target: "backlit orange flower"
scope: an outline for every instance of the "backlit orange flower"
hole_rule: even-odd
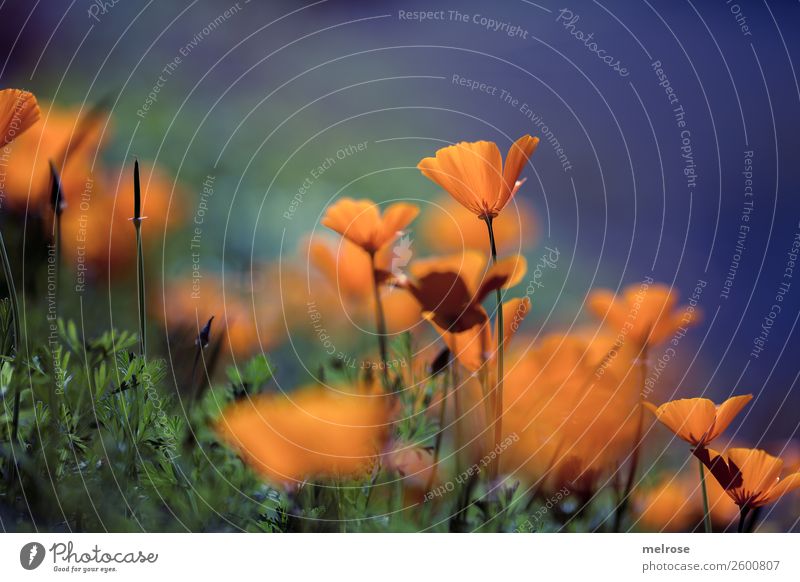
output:
[[[752,395],[743,395],[730,398],[718,406],[708,399],[702,398],[681,399],[668,402],[658,407],[649,402],[644,403],[645,407],[653,413],[657,419],[671,430],[679,437],[694,447],[704,447],[720,436],[736,416],[752,399]]]
[[[491,292],[516,285],[526,273],[527,265],[525,258],[520,255],[513,255],[502,259],[485,271],[487,257],[477,252],[467,252],[462,255],[439,258],[428,259],[414,263],[410,269],[414,279],[408,282],[407,287],[421,305],[423,316],[430,320],[443,330],[455,333],[462,332],[485,322],[488,317],[481,304]]]
[[[773,503],[785,494],[800,487],[800,473],[794,473],[780,479],[784,461],[759,449],[732,448],[724,455],[713,450],[701,447],[695,450],[695,455],[703,462],[731,499],[741,508],[754,508]]]
[[[418,207],[405,203],[397,203],[390,205],[382,215],[377,204],[367,199],[356,200],[349,198],[343,198],[328,208],[325,216],[320,223],[333,230],[354,243],[370,254],[374,254],[395,239],[399,233],[409,225],[417,215],[419,211]]]
[[[307,478],[360,476],[366,474],[375,457],[383,450],[389,419],[385,398],[338,392],[319,386],[310,386],[289,394],[264,394],[232,404],[222,414],[214,426],[221,438],[238,452],[255,471],[271,480],[288,484],[299,482]]]
[[[0,146],[7,146],[40,119],[40,110],[35,96],[29,92],[17,89],[0,90]]]
[[[437,485],[441,482],[441,478],[436,478],[439,473],[436,469],[433,452],[418,446],[400,445],[386,455],[384,463],[387,469],[398,474],[401,479],[407,502],[421,502],[427,492],[427,487]]]
[[[484,141],[472,142],[463,142],[437,150],[435,157],[425,158],[419,162],[418,167],[425,176],[440,186],[464,206],[481,219],[493,218],[499,214],[516,193],[522,184],[519,177],[526,163],[538,144],[539,139],[525,134],[513,144],[509,150],[504,164],[498,146],[493,142]]]
[[[603,319],[613,330],[640,345],[657,345],[667,340],[681,328],[687,328],[698,323],[700,318],[700,310],[693,306],[677,307],[678,295],[665,284],[643,284],[629,285],[619,297],[609,290],[595,290],[588,297],[588,308],[597,317]]]
[[[437,253],[456,253],[468,250],[487,251],[488,247],[486,224],[474,219],[474,214],[452,197],[446,196],[425,212],[417,229],[418,238],[422,240],[428,248]],[[521,199],[517,204],[510,206],[493,220],[493,232],[498,252],[518,252],[531,246],[538,237],[539,229],[538,221],[534,211]]]

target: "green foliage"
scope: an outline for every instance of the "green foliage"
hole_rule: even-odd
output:
[[[6,530],[160,531],[276,531],[282,528],[281,496],[254,476],[230,450],[220,445],[207,424],[239,391],[260,389],[271,376],[270,364],[262,357],[253,359],[230,384],[208,392],[200,402],[181,401],[178,390],[168,388],[168,368],[164,359],[143,359],[129,351],[137,346],[137,337],[131,333],[110,331],[84,342],[74,322],[59,321],[47,342],[35,347],[27,357],[12,357],[1,338],[10,326],[7,301],[0,302],[0,346],[4,349],[0,366],[0,518]],[[12,444],[13,400],[18,389],[21,396],[18,437]]]

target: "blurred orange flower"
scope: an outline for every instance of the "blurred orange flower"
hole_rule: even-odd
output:
[[[480,219],[492,219],[498,215],[520,188],[522,182],[518,180],[523,168],[540,140],[529,135],[524,135],[511,145],[504,164],[498,146],[493,142],[484,141],[472,142],[462,142],[437,150],[435,157],[425,158],[419,162],[418,167],[425,176],[437,184]]]
[[[635,443],[639,400],[639,389],[637,376],[616,367],[603,367],[602,350],[593,349],[591,341],[584,337],[569,335],[551,335],[520,357],[510,359],[505,384],[503,428],[506,435],[518,435],[520,442],[502,454],[501,462],[505,472],[518,475],[533,483],[545,478],[550,490],[566,485],[573,490],[586,493],[591,491],[603,473],[615,467],[627,457]],[[608,339],[595,340],[606,344]]]
[[[296,483],[308,478],[358,476],[367,473],[375,457],[383,450],[389,421],[385,398],[333,391],[320,386],[310,386],[289,394],[264,394],[232,404],[224,410],[215,427],[222,440],[239,452],[243,458],[255,471],[271,480],[288,484]]]
[[[55,106],[42,104],[42,115],[23,136],[19,136],[9,147],[10,151],[7,162],[9,170],[6,178],[5,191],[9,206],[16,211],[23,211],[28,208],[37,213],[48,206],[51,181],[49,162],[53,161],[58,169],[67,206],[74,205],[85,191],[94,197],[97,189],[94,184],[94,171],[95,159],[101,147],[102,125],[98,120],[88,125],[80,111],[62,109]]]
[[[703,521],[703,510],[700,485],[693,474],[683,473],[677,476],[666,477],[656,486],[638,493],[636,505],[640,508],[638,522],[643,530],[655,532],[667,531],[672,532],[691,531]],[[709,479],[707,483],[710,516],[713,523],[724,530],[738,515],[739,510],[715,480]]]
[[[609,290],[595,290],[588,297],[588,308],[597,317],[605,320],[612,329],[625,335],[640,346],[647,345],[655,346],[667,340],[677,331],[699,323],[700,310],[691,306],[677,307],[678,294],[664,284],[636,284],[627,287],[619,297]]]
[[[5,89],[0,91],[0,138],[0,145],[5,146],[9,144],[39,120],[41,113],[35,96],[30,92],[17,89]]]
[[[488,246],[486,225],[480,221],[473,219],[474,214],[452,197],[448,196],[437,201],[436,205],[426,212],[417,230],[418,236],[428,248],[437,253],[456,253],[468,250],[476,250],[486,252]],[[539,227],[536,216],[531,208],[521,200],[516,205],[508,208],[493,220],[493,232],[498,252],[517,252],[530,246],[537,239]]]
[[[487,257],[475,252],[467,252],[462,255],[429,259],[412,264],[411,270],[414,280],[408,282],[407,287],[420,304],[424,316],[442,329],[451,332],[462,332],[485,322],[489,318],[481,304],[491,292],[515,286],[523,277],[527,269],[526,259],[520,255],[512,255],[499,261],[484,272]]]
[[[711,449],[700,447],[695,450],[695,454],[709,470],[731,499],[741,508],[751,509],[773,503],[785,494],[800,487],[800,472],[791,474],[781,479],[780,477],[784,461],[759,449],[733,448],[724,455]]]
[[[418,207],[405,203],[397,203],[390,205],[382,215],[377,204],[367,199],[356,200],[349,198],[343,198],[328,208],[325,216],[320,223],[333,230],[354,243],[371,255],[373,255],[396,238],[396,236],[412,222],[419,212]]]
[[[702,398],[681,399],[668,402],[657,407],[648,401],[643,405],[654,414],[657,420],[666,426],[679,437],[694,447],[704,447],[720,436],[736,416],[752,399],[752,395],[747,394],[730,398],[718,406],[708,399]]]

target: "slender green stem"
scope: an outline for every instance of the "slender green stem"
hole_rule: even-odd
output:
[[[20,313],[16,289],[13,280],[13,275],[9,258],[3,236],[0,230],[0,259],[2,259],[2,265],[4,274],[8,288],[14,328],[14,336],[13,349],[15,358],[18,356],[21,342],[21,334]],[[21,397],[21,385],[17,381],[15,391],[13,409],[11,440],[13,446],[16,440],[18,432]]]
[[[137,278],[139,321],[140,345],[140,352],[143,358],[146,358],[146,323],[145,300],[144,261],[142,244],[141,225],[142,220],[141,211],[141,194],[138,159],[134,166],[134,212],[133,223],[135,228],[136,238],[137,266]]]
[[[382,375],[385,389],[390,387],[388,371],[388,359],[387,336],[385,316],[380,295],[380,284],[378,272],[375,261],[375,254],[371,253],[371,261],[373,276],[373,287],[375,306],[377,334],[380,354],[382,365]]]
[[[497,315],[496,319],[497,327],[497,374],[494,398],[494,443],[495,447],[500,443],[502,436],[503,394],[504,370],[504,331],[503,308],[503,297],[502,288],[496,290]],[[492,217],[486,217],[485,221],[487,225],[491,250],[492,263],[494,266],[497,262],[497,255],[496,244],[493,230]],[[497,477],[497,466],[495,466],[492,472],[493,477]]]
[[[704,514],[703,512],[704,529],[705,533],[712,533],[712,526],[710,516],[705,476],[705,468],[701,460],[698,459],[699,466],[701,487],[702,491],[703,508]]]

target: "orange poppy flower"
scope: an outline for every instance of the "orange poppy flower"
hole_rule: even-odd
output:
[[[417,228],[417,237],[423,241],[428,248],[437,253],[458,253],[466,250],[487,251],[488,247],[486,224],[473,219],[474,214],[452,197],[447,196],[439,200],[426,212]],[[538,238],[539,229],[538,220],[533,210],[521,200],[493,219],[493,232],[498,253],[511,252],[518,252],[522,249],[529,248]]]
[[[0,145],[6,146],[38,121],[40,116],[40,110],[35,96],[29,92],[17,89],[6,89],[0,91],[0,138]]]
[[[569,335],[550,335],[540,341],[536,347],[517,357],[512,353],[508,363],[505,383],[503,428],[506,435],[517,435],[520,441],[503,453],[501,461],[504,472],[517,475],[533,483],[545,478],[548,490],[556,490],[565,485],[573,491],[590,493],[604,472],[611,470],[624,460],[634,446],[639,402],[638,376],[608,366],[601,374],[602,357],[587,338]]]
[[[48,207],[51,185],[50,159],[58,168],[67,207],[78,203],[83,196],[95,197],[101,189],[95,182],[93,164],[101,146],[102,124],[98,121],[86,129],[81,111],[62,109],[53,105],[42,105],[42,117],[11,144],[7,164],[8,169],[5,186],[6,198],[11,210],[24,211],[27,207],[36,212]]]
[[[780,477],[784,461],[759,449],[732,448],[724,455],[710,449],[700,447],[695,450],[695,454],[709,470],[731,499],[741,508],[755,508],[775,502],[785,494],[800,487],[800,472],[791,474],[781,479]]]
[[[519,179],[522,170],[538,144],[539,139],[526,134],[511,145],[504,164],[498,146],[493,142],[484,141],[472,142],[463,142],[437,150],[435,157],[425,158],[419,162],[418,167],[425,176],[440,186],[464,206],[481,219],[491,219],[498,215],[517,192],[522,183]]]
[[[418,207],[405,203],[397,203],[390,205],[382,215],[377,204],[367,199],[356,200],[349,198],[343,198],[328,208],[325,216],[320,223],[333,230],[354,243],[372,255],[395,239],[399,232],[406,228],[416,217],[419,211]]]
[[[488,317],[481,304],[491,292],[515,286],[525,274],[527,267],[526,259],[520,255],[512,255],[499,261],[484,272],[486,261],[485,256],[475,252],[467,252],[462,255],[424,260],[412,265],[411,270],[414,280],[409,281],[406,286],[418,301],[422,309],[422,315],[444,330],[455,333],[465,331],[486,321]]]
[[[638,344],[655,346],[667,340],[678,330],[699,323],[700,315],[699,309],[688,306],[677,308],[678,294],[665,285],[655,284],[646,286],[636,284],[626,288],[620,297],[608,290],[595,290],[588,297],[588,308],[597,317],[605,320],[611,328],[624,334]]]
[[[290,394],[264,394],[232,404],[224,410],[215,427],[222,440],[239,452],[243,458],[255,471],[271,480],[288,484],[299,482],[307,478],[357,476],[366,474],[374,459],[383,450],[389,419],[385,398],[338,392],[318,386],[310,386]]]
[[[658,420],[672,431],[679,437],[694,447],[704,447],[721,435],[746,404],[752,400],[752,395],[747,394],[730,398],[718,406],[708,399],[702,398],[681,399],[668,402],[657,407],[649,402],[645,402],[644,406],[653,413]]]

